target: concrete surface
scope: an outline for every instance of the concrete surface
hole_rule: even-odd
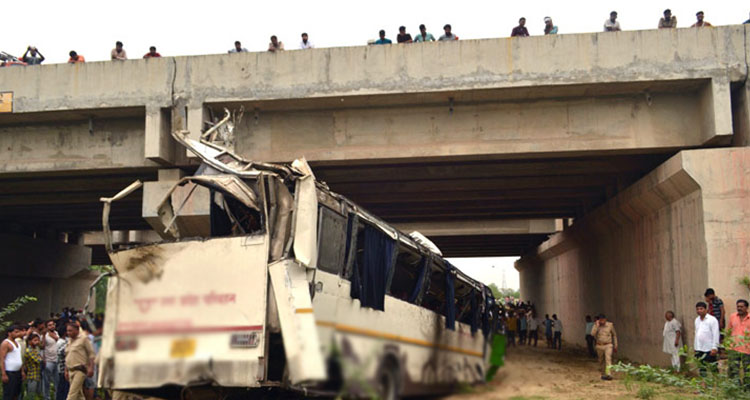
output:
[[[733,131],[731,83],[745,82],[747,71],[747,27],[738,25],[704,30],[690,29],[637,31],[474,40],[445,43],[315,49],[274,54],[266,52],[132,60],[120,63],[55,64],[29,68],[7,68],[0,71],[0,91],[13,93],[13,113],[0,115],[1,173],[140,167],[170,164],[185,165],[184,152],[174,149],[168,131],[187,127],[195,134],[202,129],[211,109],[217,116],[225,105],[237,111],[244,106],[245,117],[238,127],[237,149],[247,157],[269,161],[289,161],[304,154],[311,161],[350,162],[357,160],[485,156],[572,152],[596,152],[695,147],[706,144],[730,143]]]
[[[703,291],[711,286],[724,301],[728,314],[735,311],[735,300],[748,297],[748,289],[737,282],[740,277],[750,275],[750,147],[689,150],[681,152],[603,205],[521,258],[515,265],[521,275],[521,296],[536,303],[539,314],[556,313],[564,325],[563,340],[584,346],[584,316],[603,312],[614,322],[619,335],[621,355],[638,361],[667,365],[670,361],[661,351],[664,312],[672,309],[685,328],[687,343],[692,344],[696,302],[703,300]]]
[[[731,311],[735,299],[748,293],[735,280],[749,273],[748,146],[750,142],[749,25],[706,29],[655,30],[475,40],[453,42],[213,55],[0,69],[0,92],[14,103],[0,111],[0,232],[29,235],[42,231],[77,234],[101,229],[101,196],[111,196],[137,178],[151,183],[114,206],[110,220],[114,230],[135,231],[149,229],[150,209],[167,183],[193,171],[197,164],[168,135],[174,129],[188,129],[196,136],[224,107],[245,113],[236,128],[236,150],[245,157],[266,161],[287,161],[305,155],[320,179],[389,222],[431,231],[438,245],[452,255],[509,255],[527,253],[519,263],[524,298],[536,301],[540,312],[557,313],[565,323],[565,341],[583,343],[583,316],[604,311],[618,324],[623,354],[636,360],[666,363],[660,349],[663,310],[673,308],[691,336],[693,306],[707,286],[714,286]],[[13,260],[0,282],[0,302],[20,294],[35,294],[43,300],[30,311],[41,315],[65,305],[80,306],[90,274],[66,269],[67,257],[23,260],[14,246],[3,247]],[[550,230],[529,220],[575,219],[573,225],[547,240]],[[188,205],[187,212],[205,219],[205,210]],[[99,245],[94,245],[95,260],[107,260]]]

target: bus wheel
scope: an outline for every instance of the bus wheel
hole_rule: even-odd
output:
[[[381,400],[396,400],[399,398],[398,393],[398,378],[397,374],[398,368],[397,364],[392,360],[389,362],[385,362],[381,368],[378,376],[379,394]]]

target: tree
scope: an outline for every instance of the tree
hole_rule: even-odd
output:
[[[36,297],[25,295],[17,298],[3,308],[0,312],[0,332],[4,332],[14,323],[11,321],[6,321],[6,318],[11,314],[17,311],[24,305],[27,303],[37,301]]]
[[[508,288],[499,289],[493,282],[488,286],[496,299],[499,299],[507,297],[511,297],[516,299],[520,299],[520,294],[519,290]]]

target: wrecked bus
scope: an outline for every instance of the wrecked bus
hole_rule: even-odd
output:
[[[115,270],[108,283],[106,316],[99,359],[99,387],[167,398],[223,398],[255,388],[268,387],[308,394],[390,398],[450,391],[457,384],[482,382],[488,369],[493,299],[491,291],[444,260],[435,246],[419,234],[405,235],[317,181],[304,160],[285,165],[250,162],[211,142],[208,134],[195,141],[185,132],[174,132],[173,137],[203,161],[195,175],[183,178],[168,191],[158,207],[158,221],[150,223],[161,237],[161,242],[125,248],[113,248],[108,214],[117,201],[141,187],[138,181],[112,198],[102,198],[105,244]],[[208,192],[209,219],[202,224],[179,216],[198,191]]]

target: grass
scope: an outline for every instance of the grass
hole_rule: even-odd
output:
[[[647,400],[653,399],[656,395],[657,393],[656,389],[650,386],[643,385],[641,386],[640,386],[636,394],[636,398],[640,399]]]

